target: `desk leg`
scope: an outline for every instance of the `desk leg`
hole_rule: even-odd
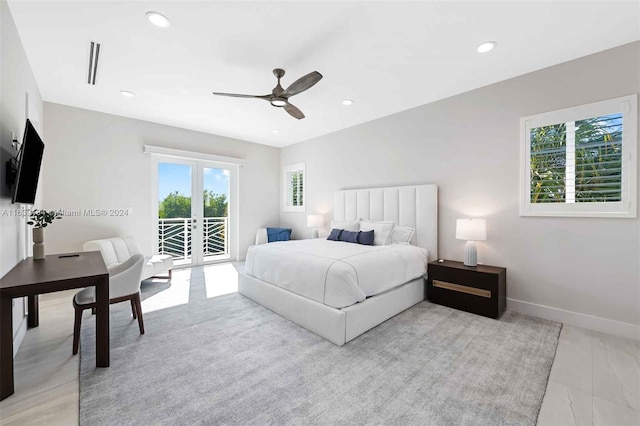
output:
[[[100,279],[96,284],[96,367],[109,367],[110,363],[110,346],[109,303],[109,279],[107,275],[106,277]]]
[[[28,327],[39,327],[39,295],[34,295],[32,296],[28,296],[28,321],[27,323]]]
[[[13,357],[13,339],[12,316],[12,298],[8,297],[0,297],[0,400],[3,400],[14,393]]]

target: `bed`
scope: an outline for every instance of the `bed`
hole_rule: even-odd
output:
[[[268,244],[264,246],[252,246],[249,250],[245,272],[239,274],[238,289],[239,293],[304,328],[340,346],[424,299],[424,276],[416,276],[417,266],[422,262],[423,272],[427,262],[437,258],[437,185],[418,185],[398,187],[346,190],[335,192],[333,218],[337,221],[354,221],[360,219],[393,222],[397,225],[415,228],[412,245],[368,246],[317,239]],[[403,264],[403,268],[391,268],[395,264]]]

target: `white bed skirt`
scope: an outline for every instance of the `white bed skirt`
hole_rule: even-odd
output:
[[[342,309],[337,309],[298,295],[294,293],[240,272],[237,292],[270,310],[337,345],[341,346],[358,336],[399,313],[424,300],[424,279],[421,277],[388,291],[369,298],[364,301]]]

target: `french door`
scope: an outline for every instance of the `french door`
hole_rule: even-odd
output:
[[[158,253],[171,255],[174,259],[174,264],[178,266],[197,265],[230,259],[236,243],[234,236],[235,220],[237,213],[234,190],[237,177],[237,168],[222,163],[157,156],[154,162],[154,168],[157,175],[155,179],[155,199],[156,207],[153,212]]]

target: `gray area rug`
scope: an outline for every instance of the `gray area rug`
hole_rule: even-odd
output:
[[[561,324],[508,312],[498,321],[423,302],[389,320],[342,347],[337,346],[299,327],[236,293],[206,299],[202,268],[192,272],[189,304],[145,314],[146,335],[139,335],[137,324],[131,319],[129,303],[111,305],[111,368],[95,369],[94,317],[85,314],[81,340],[80,392],[80,424],[85,425],[200,424],[258,425],[267,424],[377,424],[392,425],[415,424],[452,425],[535,425],[557,345]],[[143,299],[168,287],[168,283],[143,283]]]

